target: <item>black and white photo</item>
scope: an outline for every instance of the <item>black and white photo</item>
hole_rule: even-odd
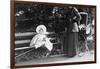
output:
[[[54,65],[52,64],[72,64],[80,62],[79,63],[79,64],[83,62],[84,63],[89,63],[87,62],[95,63],[96,55],[96,35],[95,31],[96,23],[96,6],[81,5],[63,4],[44,3],[38,2],[15,2],[14,5],[14,15],[13,13],[14,19],[14,24],[13,22],[14,28],[14,38],[14,52],[15,50],[14,57],[15,67],[25,66],[32,65],[36,66],[43,65],[45,66],[46,64],[50,65],[50,64]]]

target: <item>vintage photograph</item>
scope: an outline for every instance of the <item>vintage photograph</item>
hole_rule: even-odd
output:
[[[95,62],[95,48],[95,37],[96,39],[95,35],[96,15],[96,7],[94,6],[79,5],[61,4],[45,3],[31,2],[15,2],[14,5],[14,39],[15,39],[14,43],[14,47],[15,55],[14,53],[15,62],[15,66],[35,65],[52,64],[66,63],[85,62]]]

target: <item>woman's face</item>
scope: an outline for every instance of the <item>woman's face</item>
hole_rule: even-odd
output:
[[[41,34],[45,33],[44,32],[43,29],[40,29],[39,32]]]

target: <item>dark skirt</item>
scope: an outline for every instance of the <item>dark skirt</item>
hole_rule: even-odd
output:
[[[76,55],[76,48],[78,44],[78,33],[76,32],[69,32],[71,33],[67,33],[64,39],[64,52],[68,57],[72,57]]]

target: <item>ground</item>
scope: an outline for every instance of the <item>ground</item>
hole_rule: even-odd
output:
[[[69,58],[63,55],[57,56],[46,57],[44,58],[38,59],[34,59],[27,62],[23,62],[16,64],[16,66],[21,65],[28,65],[41,64],[46,64],[59,63],[64,63],[77,62],[91,61],[94,61],[94,52],[92,51],[88,52],[85,52],[83,56],[80,57],[77,55],[71,58]]]

